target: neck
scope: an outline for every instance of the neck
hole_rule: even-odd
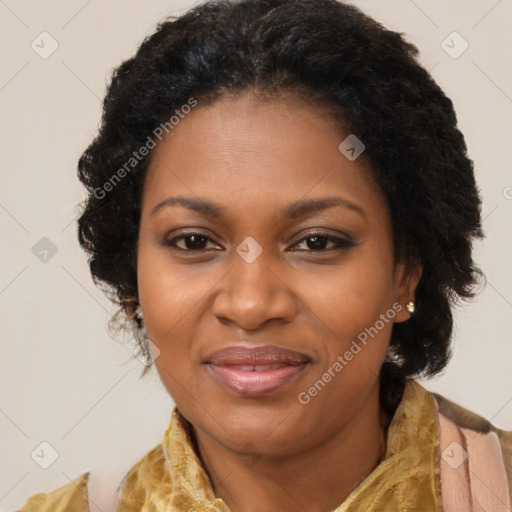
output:
[[[303,451],[287,456],[273,456],[257,454],[242,456],[217,443],[202,432],[194,431],[199,455],[210,478],[216,497],[223,499],[232,512],[281,512],[285,510],[307,510],[311,512],[329,512],[338,507],[358,485],[363,480],[372,472],[384,457],[387,431],[391,418],[382,411],[379,404],[378,385],[352,418],[328,439]]]

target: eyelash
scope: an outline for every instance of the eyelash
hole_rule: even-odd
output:
[[[356,244],[351,241],[323,233],[313,233],[297,241],[294,245],[300,244],[308,240],[316,237],[325,239],[329,242],[333,242],[336,246],[330,249],[308,250],[304,252],[317,253],[327,253],[333,250],[338,251],[354,247]],[[204,251],[204,249],[183,249],[176,246],[176,242],[193,236],[198,236],[206,239],[206,242],[215,242],[209,237],[200,233],[187,233],[175,237],[171,239],[164,240],[163,245],[183,252],[195,253]]]

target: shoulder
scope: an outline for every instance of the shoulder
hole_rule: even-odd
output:
[[[474,412],[434,392],[430,392],[436,400],[438,405],[439,411],[451,420],[455,422],[458,426],[478,433],[485,434],[492,432],[496,433],[502,443],[503,448],[511,449],[512,439],[512,431],[503,430],[495,426],[488,420]]]
[[[90,512],[87,493],[87,484],[90,472],[86,472],[59,488],[47,493],[41,492],[29,497],[26,503],[17,512]]]
[[[508,482],[512,491],[512,431],[501,429],[497,427],[488,420],[472,411],[467,409],[456,403],[436,393],[432,392],[432,394],[437,401],[439,412],[455,423],[466,434],[465,437],[472,440],[478,438],[483,439],[490,436],[495,436],[499,444]]]
[[[83,473],[65,485],[49,492],[42,492],[32,495],[17,512],[92,512],[89,503],[89,494],[95,505],[109,503],[112,498],[111,494],[120,492],[118,505],[125,508],[129,506],[131,510],[139,510],[145,502],[147,490],[162,485],[170,485],[169,476],[165,468],[166,460],[162,446],[158,445],[146,453],[128,472],[122,472],[124,477],[117,489],[111,488],[112,484],[107,482],[101,471],[90,471]],[[102,505],[99,510],[110,510],[110,504],[105,509]]]

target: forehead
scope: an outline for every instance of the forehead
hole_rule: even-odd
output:
[[[146,180],[144,198],[153,203],[169,195],[178,193],[223,198],[228,202],[239,201],[241,197],[258,199],[259,203],[279,200],[286,197],[291,200],[308,194],[314,196],[339,193],[349,200],[382,202],[382,194],[363,158],[350,161],[338,147],[351,133],[342,130],[341,123],[336,122],[321,109],[289,95],[267,100],[249,94],[226,96],[205,106],[200,103],[171,130],[154,149]]]

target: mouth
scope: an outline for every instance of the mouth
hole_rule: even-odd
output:
[[[261,397],[278,391],[297,378],[306,368],[311,361],[307,355],[272,345],[255,347],[235,346],[215,352],[209,356],[205,362],[212,377],[219,383],[239,396],[248,397]]]

